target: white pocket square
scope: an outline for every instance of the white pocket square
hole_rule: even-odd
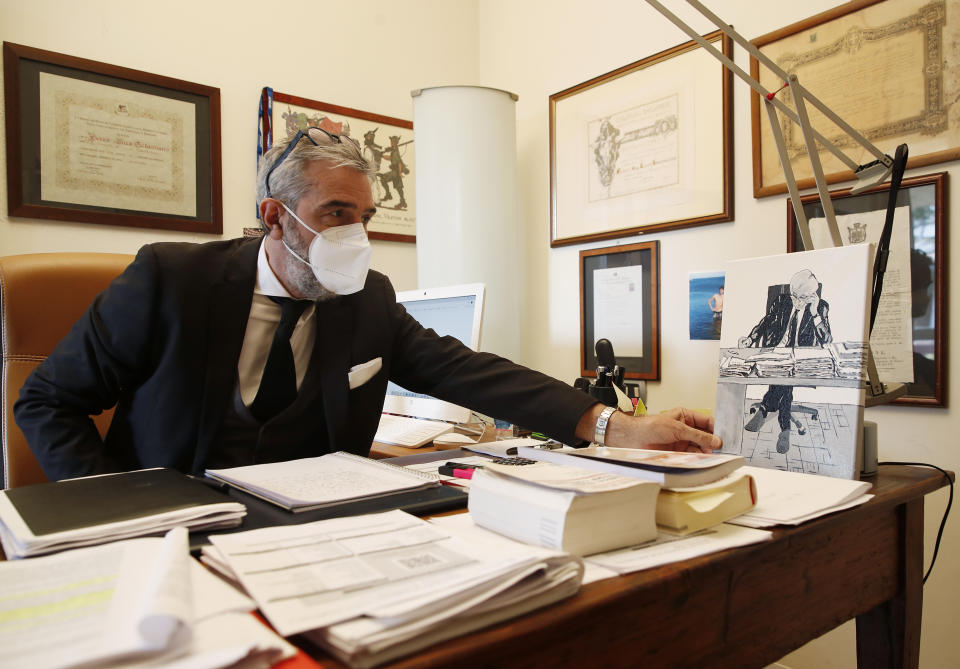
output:
[[[354,389],[364,384],[380,371],[382,367],[382,357],[377,357],[367,362],[356,365],[352,367],[348,370],[348,383],[350,389]]]

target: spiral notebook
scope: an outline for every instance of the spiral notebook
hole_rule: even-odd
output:
[[[282,462],[205,471],[208,477],[234,487],[291,511],[298,512],[325,508],[347,503],[383,497],[400,493],[440,486],[440,479],[437,474],[422,472],[344,452],[337,452],[322,456]]]

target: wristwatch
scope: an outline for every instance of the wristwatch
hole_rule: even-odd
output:
[[[617,408],[612,406],[607,406],[601,412],[597,420],[595,429],[594,442],[601,446],[605,445],[605,435],[610,418],[617,410]]]

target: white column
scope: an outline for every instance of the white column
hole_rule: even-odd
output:
[[[521,308],[525,296],[522,238],[517,216],[516,95],[498,89],[469,86],[444,86],[413,91],[416,185],[418,286],[424,288],[479,282],[487,285],[480,349],[515,360],[520,354]]]

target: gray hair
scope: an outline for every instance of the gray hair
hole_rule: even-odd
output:
[[[364,157],[359,146],[351,139],[345,136],[338,142],[330,139],[320,131],[312,132],[310,136],[320,142],[317,146],[301,137],[298,144],[276,169],[270,175],[270,195],[283,202],[292,209],[296,209],[300,198],[304,196],[312,185],[302,177],[309,163],[316,161],[329,163],[332,168],[344,166],[354,169],[372,179],[375,174],[375,166]],[[257,181],[257,207],[267,196],[267,175],[273,165],[289,144],[292,138],[288,138],[277,142],[262,157],[258,168]]]

